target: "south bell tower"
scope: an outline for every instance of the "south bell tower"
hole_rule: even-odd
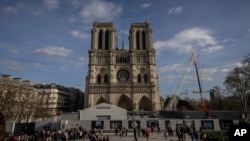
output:
[[[155,49],[153,48],[152,31],[150,25],[147,21],[144,23],[135,23],[131,24],[129,39],[129,49],[118,49],[116,46],[116,33],[115,26],[111,23],[103,23],[95,22],[93,25],[91,43],[91,48],[89,51],[89,70],[86,78],[85,103],[85,108],[90,107],[105,102],[127,109],[132,114],[138,114],[138,112],[142,114],[153,114],[161,109],[158,81],[158,77],[156,69],[155,58]]]

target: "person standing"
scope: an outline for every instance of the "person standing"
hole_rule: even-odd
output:
[[[125,128],[125,133],[126,137],[128,133],[128,129],[126,128]]]
[[[190,130],[190,136],[192,141],[194,140],[194,132],[192,128]]]
[[[219,137],[219,141],[225,141],[225,139],[223,134],[222,131]]]
[[[179,141],[183,141],[182,138],[182,134],[179,126],[178,128],[177,126],[176,130],[176,134],[178,138]]]
[[[158,134],[160,134],[160,130],[161,131],[159,126],[158,124],[157,130]]]
[[[203,133],[202,137],[203,141],[206,141],[207,136],[206,133]]]
[[[141,134],[140,126],[138,126],[137,129],[138,137],[142,136],[141,135],[140,132]]]

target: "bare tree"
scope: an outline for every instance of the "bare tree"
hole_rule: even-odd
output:
[[[36,91],[34,90],[29,81],[25,81],[27,82],[23,82],[18,88],[18,94],[16,95],[15,102],[16,102],[14,110],[15,108],[16,112],[16,118],[17,122],[20,122],[22,120],[28,122],[29,119],[30,121],[32,117],[33,117],[35,104],[37,103],[38,95]]]
[[[211,100],[209,100],[208,105],[207,105],[210,110],[225,110],[223,106],[223,101],[224,97],[222,93],[221,87],[219,86],[215,86],[210,90],[210,94]]]
[[[14,99],[15,99],[17,93],[17,89],[14,87],[13,82],[12,80],[8,79],[0,79],[0,110],[5,117],[5,119],[11,119],[13,117],[13,113],[12,111],[13,105],[15,105]]]
[[[250,54],[249,54],[241,61],[241,65],[235,68],[229,72],[226,78],[224,83],[227,89],[230,90],[231,93],[236,96],[239,96],[240,103],[241,105],[242,119],[245,121],[249,120],[248,119],[248,97],[250,94]]]
[[[0,139],[1,141],[4,140],[5,137],[7,137],[7,133],[5,131],[5,119],[4,115],[0,112]]]
[[[10,75],[6,75],[6,76],[1,78],[0,81],[0,110],[5,117],[6,120],[13,120],[18,122],[22,121],[26,121],[27,122],[32,119],[33,115],[35,111],[34,107],[36,107],[38,94],[37,94],[36,90],[32,87],[31,82],[27,81],[22,81],[22,83],[20,78],[16,79],[11,79]]]
[[[44,92],[41,93],[40,91],[40,93],[38,92],[38,100],[34,107],[35,111],[33,116],[34,116],[35,119],[40,118],[48,118],[50,116],[49,113],[48,106],[48,102],[45,100],[49,98],[45,97],[44,99]],[[40,90],[36,90],[38,91]]]

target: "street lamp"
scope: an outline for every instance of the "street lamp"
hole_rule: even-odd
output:
[[[132,124],[132,126],[134,134],[134,140],[137,141],[137,134],[136,130],[137,126],[138,126],[136,121],[133,121]]]

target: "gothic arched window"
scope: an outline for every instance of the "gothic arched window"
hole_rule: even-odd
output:
[[[146,48],[146,38],[145,31],[143,31],[142,34],[142,47],[144,51]]]
[[[100,84],[101,82],[101,75],[98,75],[97,78],[97,83]]]
[[[140,48],[140,40],[139,31],[137,31],[136,34],[136,47],[138,51]]]
[[[108,83],[109,82],[108,78],[109,79],[108,75],[105,75],[104,78],[104,83]]]
[[[102,49],[102,43],[103,35],[103,31],[101,29],[98,36],[98,49]]]
[[[141,75],[139,74],[137,78],[139,84],[140,82],[141,84],[142,79],[141,81]]]
[[[111,32],[107,30],[105,34],[105,50],[108,50],[109,48],[109,44],[110,36],[109,38],[110,33]]]
[[[144,74],[144,82],[147,83],[148,82],[148,78],[147,74]]]

